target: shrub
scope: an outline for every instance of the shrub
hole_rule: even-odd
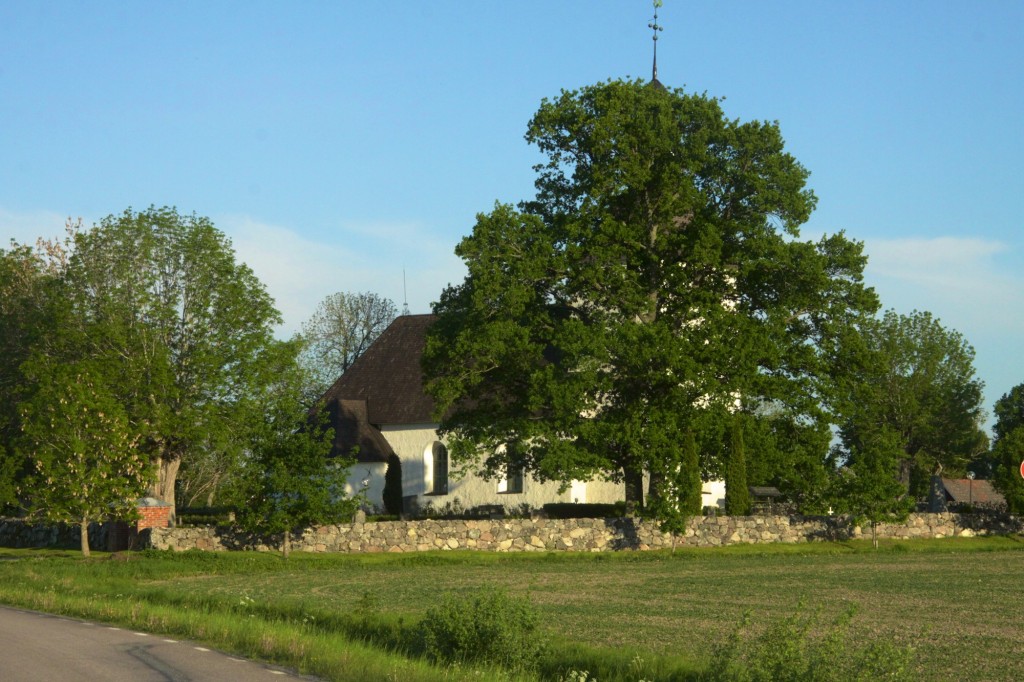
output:
[[[807,613],[802,603],[791,616],[772,624],[758,636],[749,636],[750,619],[748,613],[730,637],[716,648],[708,671],[702,679],[708,682],[833,682],[912,679],[910,668],[913,652],[909,647],[900,648],[890,641],[874,641],[858,646],[849,644],[848,627],[856,609],[851,608],[831,623],[820,626],[817,613]]]
[[[489,588],[467,595],[448,594],[439,606],[429,609],[420,626],[423,650],[426,656],[432,661],[445,664],[458,664],[476,662],[499,666],[511,670],[529,670],[534,668],[544,648],[543,641],[537,632],[539,617],[535,609],[526,598],[513,596],[499,588]]]

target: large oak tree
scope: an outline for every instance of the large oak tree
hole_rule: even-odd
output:
[[[517,208],[501,204],[478,218],[474,230],[455,250],[469,268],[465,281],[446,290],[437,304],[424,362],[453,458],[495,475],[510,466],[525,466],[540,478],[564,482],[598,476],[625,481],[627,504],[643,504],[642,472],[650,472],[653,490],[687,491],[683,446],[697,432],[720,430],[732,412],[770,402],[779,413],[801,423],[828,420],[847,339],[855,339],[857,323],[877,309],[876,297],[860,280],[865,260],[860,245],[838,234],[801,242],[798,229],[816,205],[805,168],[785,151],[778,124],[728,120],[717,99],[637,82],[610,81],[545,100],[530,123],[526,137],[547,159],[537,166],[536,197]],[[661,516],[680,505],[660,504]]]

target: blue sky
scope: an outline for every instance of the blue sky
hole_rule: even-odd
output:
[[[515,202],[530,196],[537,153],[523,141],[526,123],[544,97],[609,78],[651,76],[651,7],[648,0],[519,0],[515,2],[250,2],[0,2],[0,240],[60,235],[66,216],[93,222],[131,206],[171,205],[212,218],[262,279],[285,315],[284,335],[297,328],[323,297],[336,291],[372,290],[402,303],[404,268],[411,311],[426,313],[444,286],[465,274],[452,248],[496,200]],[[929,310],[974,345],[988,405],[1024,379],[1024,241],[1020,229],[1024,220],[1024,3],[994,0],[987,2],[666,2],[660,12],[659,77],[665,84],[722,97],[730,118],[779,120],[789,149],[809,170],[820,207],[802,232],[806,239],[841,230],[864,243],[870,258],[867,274],[886,308]]]

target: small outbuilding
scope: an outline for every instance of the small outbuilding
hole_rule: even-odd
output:
[[[988,480],[976,480],[968,478],[956,479],[933,476],[929,499],[929,511],[933,513],[951,511],[957,511],[961,509],[1001,509],[1006,507],[1006,501],[1002,494],[997,491]]]

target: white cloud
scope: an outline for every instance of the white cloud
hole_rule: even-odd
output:
[[[1024,379],[1024,356],[1019,351],[1019,339],[1024,332],[1024,255],[1002,242],[977,238],[940,237],[932,239],[886,239],[869,240],[864,247],[869,256],[865,280],[878,291],[883,307],[905,314],[914,309],[931,312],[948,328],[960,332],[976,351],[975,366],[978,375],[985,383],[985,405],[989,408],[999,396]]]
[[[364,239],[352,239],[359,244],[353,246],[311,239],[288,227],[262,223],[243,216],[231,216],[218,219],[216,223],[232,240],[238,259],[248,264],[267,287],[284,318],[281,335],[291,335],[310,316],[323,298],[338,291],[370,291],[392,299],[400,309],[403,298],[403,267],[405,268],[409,307],[412,313],[429,312],[431,302],[436,301],[445,285],[462,280],[464,273],[461,263],[448,249],[444,249],[420,231],[404,226],[376,229],[366,228],[359,232],[374,237],[383,237],[383,246],[367,247]],[[344,241],[348,236],[341,232],[339,238]]]
[[[878,291],[884,307],[906,313],[913,309],[929,311],[941,318],[945,323],[967,334],[974,328],[988,333],[1008,333],[1024,331],[1024,303],[1019,295],[1024,288],[1024,279],[1019,272],[1001,265],[999,257],[1016,255],[1002,242],[978,238],[939,237],[930,239],[876,239],[867,241],[865,249],[869,256],[866,278]]]

